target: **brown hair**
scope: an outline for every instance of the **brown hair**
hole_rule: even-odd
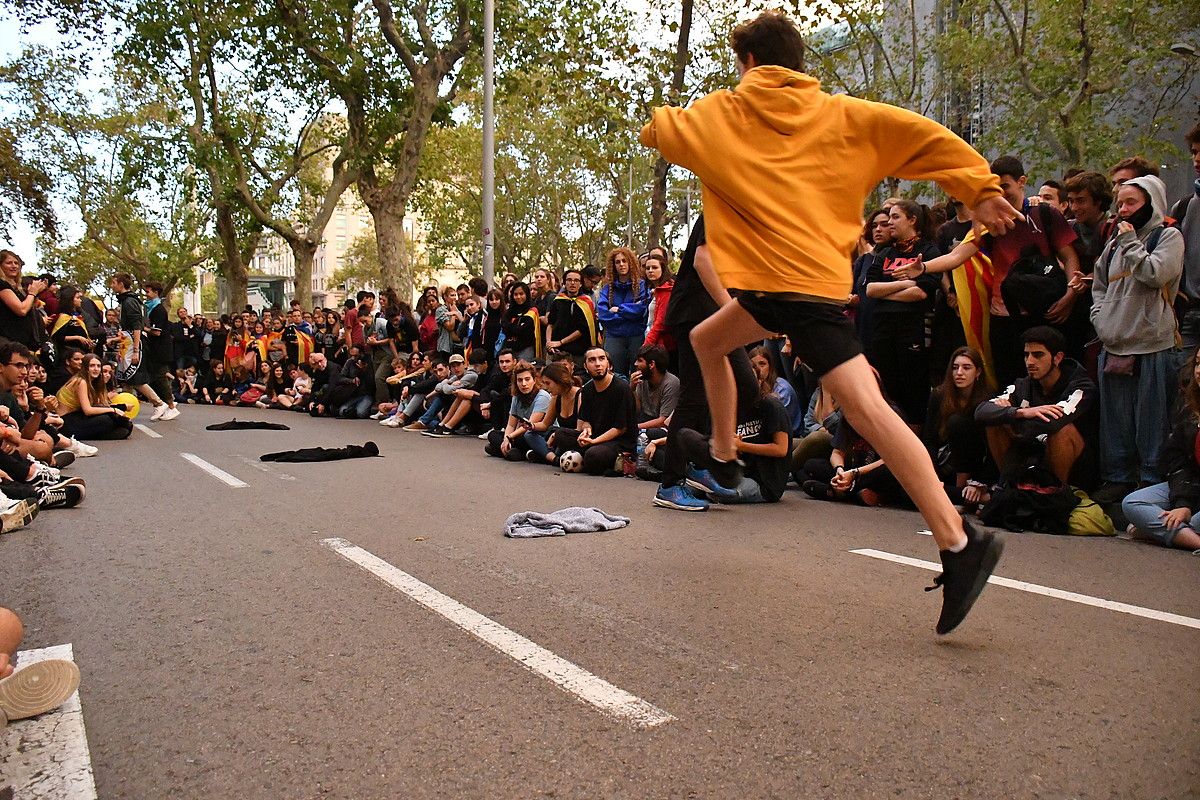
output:
[[[615,270],[615,259],[618,254],[624,255],[630,269],[629,276],[632,286],[631,291],[633,297],[637,297],[644,277],[644,272],[637,256],[632,249],[625,247],[619,247],[610,251],[606,257],[605,264],[605,284],[613,284],[617,278]]]
[[[757,357],[762,357],[768,362],[768,373],[766,379],[759,381],[760,394],[765,396],[775,392],[774,386],[778,378],[778,370],[773,353],[766,346],[759,346],[752,349],[749,353],[749,358],[752,360]]]
[[[803,71],[803,61],[804,45],[802,36],[794,23],[782,10],[764,11],[759,16],[736,27],[730,35],[730,45],[741,62],[748,66],[749,55],[753,57],[756,66],[775,65],[799,72]]]
[[[574,370],[561,362],[549,362],[542,370],[540,377],[550,381],[565,389],[575,386],[581,385],[581,381],[574,374]]]
[[[538,389],[537,381],[539,373],[536,367],[528,361],[520,360],[514,367],[511,372],[511,393],[514,397],[518,397],[522,396],[517,388],[517,378],[519,374],[527,372],[534,376],[534,388],[531,393],[536,393]]]
[[[1186,143],[1190,145],[1200,143],[1200,123],[1198,123],[1186,133],[1184,138]]]
[[[108,405],[109,401],[102,371],[93,382],[88,373],[89,364],[93,361],[102,363],[100,358],[93,354],[86,354],[82,360],[80,370],[71,380],[78,381],[86,390],[90,404],[94,406]],[[76,393],[79,390],[77,386]]]
[[[651,254],[647,256],[642,266],[643,274],[645,271],[645,266],[651,261],[655,261],[660,265],[661,271],[661,277],[657,283],[652,283],[647,277],[647,282],[651,283],[652,287],[661,286],[674,278],[674,276],[665,258],[658,255]]]
[[[939,438],[944,441],[947,435],[947,422],[952,414],[969,412],[973,414],[975,408],[987,399],[991,392],[991,388],[988,382],[982,355],[972,347],[962,346],[953,352],[947,366],[943,380],[935,390],[939,399]],[[964,396],[953,383],[953,368],[955,359],[966,356],[976,367],[978,376],[969,393]]]
[[[1113,199],[1109,181],[1100,173],[1092,171],[1086,171],[1073,176],[1066,181],[1064,190],[1068,193],[1087,193],[1103,209],[1111,206]]]
[[[1110,177],[1116,172],[1122,170],[1132,170],[1136,173],[1136,177],[1143,177],[1147,175],[1159,176],[1160,172],[1158,167],[1143,157],[1138,155],[1122,159],[1109,169],[1108,173]]]
[[[6,259],[10,257],[14,258],[17,262],[19,266],[23,267],[25,264],[24,260],[15,252],[8,249],[2,249],[0,252],[0,264]]]

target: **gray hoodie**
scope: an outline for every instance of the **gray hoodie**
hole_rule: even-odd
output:
[[[1162,226],[1167,206],[1165,184],[1156,176],[1144,176],[1127,182],[1145,190],[1151,198],[1153,213],[1148,223],[1138,230],[1117,235],[1107,243],[1096,263],[1093,286],[1093,304],[1090,316],[1105,350],[1116,355],[1137,355],[1155,353],[1174,347],[1177,324],[1172,305],[1178,289],[1183,267],[1184,241],[1179,231],[1170,227],[1164,229],[1152,254],[1147,252],[1145,243],[1154,230]]]

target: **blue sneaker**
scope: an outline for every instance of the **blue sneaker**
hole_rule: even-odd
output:
[[[736,499],[738,495],[737,491],[726,488],[720,484],[708,470],[697,469],[690,464],[687,470],[686,485],[699,492],[712,495],[718,499]]]
[[[660,485],[653,501],[654,506],[683,511],[696,512],[708,511],[709,506],[708,501],[695,497],[684,485],[664,486]]]

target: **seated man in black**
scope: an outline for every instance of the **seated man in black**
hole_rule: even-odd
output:
[[[1065,340],[1060,332],[1047,326],[1036,326],[1022,335],[1027,376],[1018,379],[997,397],[981,404],[975,411],[976,420],[987,427],[988,446],[994,461],[1004,476],[1028,458],[1037,454],[1059,481],[1077,485],[1083,481],[1072,480],[1073,469],[1092,460],[1081,458],[1088,446],[1095,424],[1097,389],[1080,363],[1065,357]]]
[[[566,450],[578,450],[583,456],[582,472],[592,475],[603,475],[613,470],[618,455],[623,452],[632,453],[635,449],[638,429],[634,396],[627,382],[613,375],[607,353],[601,347],[592,347],[584,353],[585,367],[591,380],[582,387],[577,426],[578,436],[576,445],[559,444],[556,437],[556,448],[560,453]]]

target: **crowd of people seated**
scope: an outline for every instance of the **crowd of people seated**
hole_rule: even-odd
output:
[[[0,391],[6,433],[3,492],[14,501],[61,485],[62,454],[92,455],[84,440],[123,438],[131,424],[115,395],[127,386],[153,404],[152,420],[172,420],[187,403],[272,408],[328,417],[366,419],[433,438],[475,435],[488,456],[598,475],[629,475],[657,481],[682,470],[668,463],[667,432],[680,397],[677,350],[668,316],[675,279],[671,254],[659,247],[642,254],[618,246],[601,266],[504,276],[495,287],[478,277],[455,287],[426,287],[414,308],[391,289],[359,292],[340,309],[291,307],[208,317],[179,308],[170,320],[158,283],[146,282],[138,295],[128,274],[112,277],[117,306],[106,311],[77,287],[21,277],[21,258],[5,250],[0,298]],[[1034,195],[1020,160],[1007,155],[991,163],[1007,199],[1025,215],[1009,234],[977,236],[964,205],[952,198],[933,208],[899,197],[868,213],[852,265],[854,293],[846,303],[884,395],[925,442],[954,504],[979,511],[1014,471],[1036,462],[1061,485],[1079,487],[1110,507],[1121,502],[1132,529],[1166,544],[1200,550],[1191,517],[1200,511],[1195,348],[1200,344],[1200,206],[1191,195],[1170,207],[1155,165],[1131,156],[1103,173],[1079,170],[1040,183]],[[745,483],[735,492],[719,492],[705,471],[685,462],[681,480],[692,501],[659,504],[699,511],[705,502],[776,502],[790,481],[816,499],[879,506],[910,506],[902,486],[781,338],[762,342],[744,354],[754,380],[739,383],[739,455],[747,465]],[[706,453],[703,435],[687,428],[679,435],[679,453]],[[1186,136],[1200,177],[1200,125]]]

